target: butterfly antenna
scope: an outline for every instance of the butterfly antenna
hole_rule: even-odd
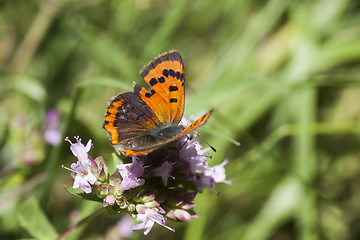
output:
[[[216,149],[212,146],[205,140],[204,141],[215,153],[216,151]]]
[[[216,152],[216,149],[208,143],[205,139],[201,137],[199,133],[197,133],[197,136],[203,141],[215,152]]]

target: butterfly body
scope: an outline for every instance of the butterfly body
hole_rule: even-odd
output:
[[[150,63],[141,71],[141,75],[144,79],[151,87],[150,92],[139,84],[134,84],[134,91],[122,93],[114,98],[108,107],[103,126],[108,132],[111,142],[116,149],[122,152],[127,156],[146,154],[160,148],[169,143],[177,140],[181,137],[189,133],[206,122],[212,111],[209,112],[186,128],[179,124],[184,112],[184,86],[185,81],[183,60],[179,52],[172,51],[161,55]]]
[[[167,140],[171,139],[175,137],[181,133],[184,129],[184,127],[180,125],[168,125],[170,126],[165,126],[154,129],[146,133],[142,134],[127,141],[125,144],[119,145],[116,148],[119,150],[128,148],[131,149],[137,149],[142,147],[143,146],[157,146],[167,142]]]

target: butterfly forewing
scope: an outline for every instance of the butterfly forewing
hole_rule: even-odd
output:
[[[158,116],[160,121],[164,124],[169,124],[171,123],[178,124],[183,116],[184,108],[184,87],[185,83],[184,66],[182,58],[178,51],[171,51],[160,56],[150,63],[141,71],[141,75],[144,79],[151,87],[151,91],[149,92],[143,88],[138,91],[140,94],[141,98],[153,111]]]
[[[173,141],[193,131],[199,127],[203,125],[207,122],[208,119],[211,115],[213,111],[212,109],[211,111],[210,111],[192,123],[182,132],[175,138],[170,140]]]

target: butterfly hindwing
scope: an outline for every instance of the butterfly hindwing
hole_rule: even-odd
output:
[[[158,149],[160,148],[158,147],[152,147],[154,148],[143,149],[139,150],[141,149],[126,149],[122,151],[127,157],[139,155],[145,155]]]
[[[185,85],[184,66],[182,58],[178,51],[171,51],[171,52],[163,54],[151,62],[141,71],[141,75],[151,87],[150,93],[144,88],[138,85],[133,89],[139,93],[140,97],[153,111],[159,119],[161,123],[166,124],[175,123],[173,124],[178,124],[183,116],[184,108],[184,97]]]
[[[141,135],[151,131],[152,129],[156,129],[161,124],[157,118],[154,113],[145,103],[140,100],[134,92],[126,92],[119,95],[113,99],[108,108],[103,126],[108,132],[110,137],[111,143],[116,146],[120,148],[137,147],[134,139]]]

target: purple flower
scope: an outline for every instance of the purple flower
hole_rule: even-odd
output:
[[[80,161],[76,163],[71,164],[71,168],[68,168],[63,165],[62,164],[62,168],[72,171],[74,174],[73,176],[75,180],[74,181],[73,188],[75,189],[80,187],[85,193],[89,193],[92,191],[91,186],[90,184],[94,184],[95,183],[97,179],[89,168],[89,165]]]
[[[138,178],[144,173],[144,165],[137,157],[133,157],[132,159],[132,163],[130,164],[125,164],[117,165],[117,167],[122,178],[122,181],[120,185],[119,189],[123,191],[143,185],[145,181],[146,180]]]
[[[137,157],[133,157],[132,160],[132,164],[130,165],[130,169],[133,176],[137,178],[143,175],[144,171],[144,163]]]
[[[116,225],[116,229],[119,235],[124,238],[130,238],[133,233],[132,226],[133,228],[134,222],[133,218],[127,215],[125,215],[118,221]]]
[[[203,173],[199,174],[198,174],[196,178],[196,185],[197,191],[202,192],[202,190],[206,187],[212,190],[214,190],[216,185],[215,179],[210,176],[207,176]]]
[[[61,138],[61,136],[60,129],[56,127],[52,127],[50,126],[46,128],[44,132],[43,137],[45,141],[46,142],[54,146],[58,146],[60,144],[62,136]]]
[[[54,109],[47,112],[45,118],[45,128],[43,136],[45,142],[46,142],[54,146],[58,146],[59,145],[61,141],[60,122],[60,113],[55,109]]]
[[[170,177],[175,178],[170,175],[170,174],[172,170],[174,164],[176,163],[169,163],[168,161],[164,161],[159,167],[152,170],[151,173],[155,176],[160,176],[162,179],[164,186],[167,186],[169,176]]]
[[[82,139],[79,136],[75,137],[76,143],[72,143],[67,136],[65,139],[65,141],[67,141],[71,144],[70,149],[72,151],[73,155],[77,157],[81,162],[85,162],[89,161],[88,156],[88,152],[90,152],[92,148],[92,140],[90,139],[85,146],[81,143]]]
[[[89,193],[93,190],[91,190],[91,185],[89,184],[93,184],[95,183],[97,179],[96,178],[93,174],[89,168],[89,165],[85,165],[81,163],[83,162],[78,161],[75,165],[75,163],[71,164],[71,169],[73,169],[76,174],[73,186],[73,188],[78,188],[80,187],[85,193]]]
[[[166,217],[165,217],[151,209],[147,208],[144,209],[146,210],[142,213],[138,213],[137,216],[137,221],[139,221],[143,222],[136,225],[132,228],[134,231],[139,230],[144,230],[144,235],[147,235],[152,228],[155,222],[162,226],[174,232],[175,232],[175,230],[165,225]]]
[[[224,166],[228,164],[229,162],[226,158],[222,163],[213,167],[211,167],[207,168],[204,172],[205,175],[213,178],[215,182],[219,182],[226,183],[226,184],[231,185],[231,180],[226,180],[226,177],[225,170]]]
[[[90,193],[92,190],[90,184],[94,184],[97,179],[94,175],[90,169],[91,163],[88,156],[88,153],[91,149],[91,141],[90,139],[85,147],[81,142],[81,140],[79,137],[75,137],[77,142],[73,144],[68,137],[65,140],[71,143],[70,148],[73,154],[80,160],[76,163],[71,164],[71,168],[68,168],[62,165],[62,167],[73,172],[74,181],[73,188],[80,188],[86,193]]]
[[[144,184],[145,182],[145,180],[143,179],[133,177],[133,176],[130,171],[124,170],[120,172],[120,173],[123,179],[120,185],[119,189],[122,191],[123,191],[140,186]]]
[[[226,158],[222,163],[213,167],[206,167],[202,173],[197,175],[196,185],[198,191],[201,191],[206,187],[212,190],[214,190],[217,182],[227,183],[225,184],[231,185],[231,180],[226,180],[226,177],[225,170],[224,166],[230,162]]]
[[[179,157],[181,161],[188,162],[190,165],[190,170],[194,173],[199,170],[204,170],[206,169],[208,165],[207,160],[207,156],[203,154],[206,153],[210,148],[203,150],[201,145],[198,141],[194,139],[188,140],[185,139],[186,142],[180,151]]]
[[[60,120],[61,116],[60,117],[60,113],[59,111],[55,109],[52,109],[46,112],[46,116],[45,119],[46,123],[50,124],[56,122]]]
[[[227,160],[220,164],[213,167],[209,167],[207,161],[208,155],[208,151],[212,148],[203,149],[202,145],[198,141],[194,139],[184,139],[183,147],[181,148],[179,156],[180,161],[185,162],[189,164],[187,176],[193,176],[187,179],[190,180],[195,180],[197,189],[200,193],[205,187],[214,190],[217,182],[225,183],[230,185],[232,181],[226,180],[225,168],[223,167],[230,162]]]

